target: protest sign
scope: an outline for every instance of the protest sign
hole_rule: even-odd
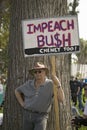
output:
[[[23,39],[24,53],[25,57],[28,56],[34,56],[49,55],[54,54],[67,53],[78,52],[79,50],[79,37],[78,24],[78,20],[77,16],[66,16],[62,17],[48,18],[40,19],[26,20],[22,20],[22,25]]]

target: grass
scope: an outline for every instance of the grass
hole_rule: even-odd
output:
[[[87,126],[81,126],[83,127],[79,128],[79,130],[87,130]]]
[[[3,108],[0,108],[0,113],[3,113]]]

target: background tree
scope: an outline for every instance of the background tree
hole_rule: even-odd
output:
[[[87,41],[86,41],[82,39],[80,39],[80,49],[81,47],[80,53],[78,53],[75,55],[79,58],[78,59],[77,63],[80,64],[87,64]]]
[[[73,0],[73,1],[69,3],[69,14],[74,15],[76,15],[80,12],[76,10],[78,9],[77,8],[79,5],[79,0]]]
[[[77,59],[73,60],[77,63],[75,64],[78,64],[78,69],[77,69],[79,72],[81,63],[82,65],[87,64],[87,41],[86,41],[83,39],[78,40],[80,41],[80,52],[78,53],[76,53]],[[77,8],[79,5],[79,0],[72,0],[74,1],[70,2],[68,7],[69,11],[68,9],[69,14],[73,15],[77,15],[79,12],[77,9]],[[71,57],[70,58],[71,60]],[[84,67],[84,66],[83,65],[83,67]]]
[[[25,60],[23,53],[23,46],[22,35],[21,20],[24,19],[44,18],[49,17],[59,16],[67,14],[67,0],[24,0],[26,1],[18,0],[11,0],[11,17],[10,30],[9,47],[9,51],[8,49],[9,55],[9,61],[8,76],[7,85],[5,102],[4,109],[4,115],[3,130],[13,130],[21,130],[22,128],[22,109],[17,102],[14,93],[14,89],[24,82],[29,78],[29,74],[28,71],[29,69],[37,59],[44,62],[49,66],[49,56],[40,57],[26,58]],[[71,130],[70,119],[71,119],[70,110],[70,94],[69,90],[70,66],[70,62],[69,55],[58,55],[60,56],[56,56],[56,72],[59,77],[61,80],[63,88],[65,93],[66,99],[66,106],[62,106],[62,105],[59,106],[60,118],[60,124],[61,130]],[[47,130],[55,130],[55,121],[54,108],[53,108],[50,114],[50,118],[49,118]],[[51,69],[50,67],[50,71],[51,73]]]
[[[86,64],[87,62],[86,58],[87,60],[86,55],[87,57],[87,41],[83,40],[85,39],[80,39],[80,46],[81,44],[80,49],[81,47],[80,53],[77,53],[76,55],[78,58],[78,64]],[[79,0],[72,0],[74,1],[70,2],[68,7],[69,9],[69,14],[73,15],[77,15],[79,12],[77,9],[77,8],[79,5]]]
[[[8,64],[8,48],[7,47],[8,43],[9,29],[9,15],[10,17],[9,12],[9,4],[8,0],[7,1],[3,0],[1,0],[0,3],[0,74],[5,74],[6,76]]]

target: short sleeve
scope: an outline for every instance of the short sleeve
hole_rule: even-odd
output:
[[[24,93],[26,89],[26,86],[28,86],[28,80],[27,82],[15,89],[19,92]]]

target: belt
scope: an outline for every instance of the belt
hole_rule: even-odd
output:
[[[30,110],[28,110],[29,112],[39,114],[49,114],[46,112],[42,112]]]

